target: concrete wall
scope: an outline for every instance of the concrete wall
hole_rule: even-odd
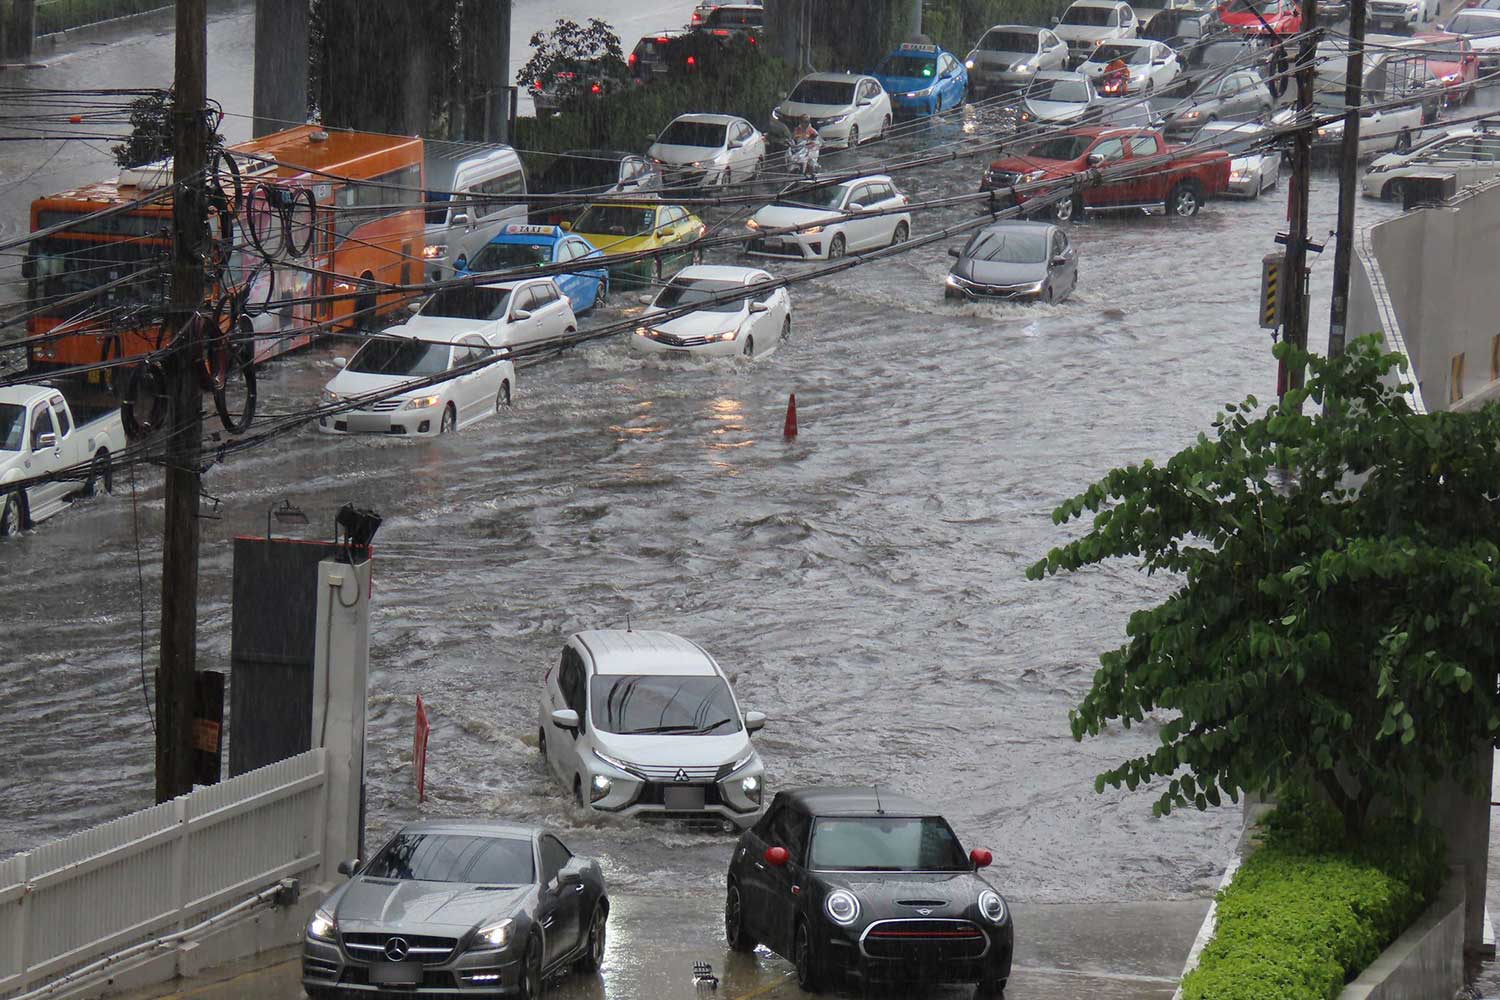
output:
[[[1464,984],[1464,895],[1461,873],[1456,870],[1433,905],[1400,937],[1394,942],[1355,980],[1344,989],[1338,1000],[1430,1000],[1453,997]]]
[[[1403,351],[1411,360],[1424,411],[1446,410],[1471,397],[1493,395],[1500,372],[1500,272],[1492,252],[1494,236],[1500,229],[1500,184],[1499,180],[1469,188],[1442,206],[1415,210],[1362,230],[1356,250],[1348,329],[1350,338],[1381,331],[1390,349]]]

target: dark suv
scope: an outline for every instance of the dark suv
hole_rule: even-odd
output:
[[[800,987],[817,993],[843,973],[866,982],[976,983],[982,996],[1000,996],[1012,969],[1013,927],[1007,902],[978,872],[992,861],[988,850],[965,853],[947,821],[930,808],[898,794],[874,788],[807,788],[779,793],[762,819],[740,838],[729,867],[725,911],[726,940],[733,951],[752,952],[759,943],[794,962]]]

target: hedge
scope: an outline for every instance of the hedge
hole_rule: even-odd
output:
[[[1344,844],[1340,819],[1331,808],[1301,799],[1285,802],[1268,817],[1265,843],[1249,857],[1228,886],[1218,894],[1216,932],[1195,969],[1182,981],[1183,1000],[1331,1000],[1420,914],[1439,889],[1445,875],[1442,839],[1435,831],[1385,820],[1358,846]]]
[[[174,0],[41,0],[36,7],[36,34],[40,36],[117,18],[175,6]]]

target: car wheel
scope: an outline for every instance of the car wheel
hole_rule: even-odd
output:
[[[1054,221],[1061,223],[1072,222],[1083,215],[1083,205],[1081,196],[1076,195],[1070,198],[1057,202],[1052,206],[1051,213]]]
[[[1045,287],[1043,297],[1045,304],[1052,305],[1055,301],[1055,296],[1053,287],[1050,284]]]
[[[751,174],[752,177],[760,175],[764,169],[764,156],[758,156],[754,162],[752,167]]]
[[[834,234],[830,242],[827,255],[829,260],[844,258],[846,251],[846,241],[843,233]]]
[[[361,330],[374,331],[375,314],[378,306],[378,298],[373,294],[359,295],[355,300],[355,310],[354,327]],[[373,273],[366,271],[361,277],[361,284],[373,284],[374,280]]]
[[[976,1000],[998,1000],[1004,996],[1007,980],[1003,979],[982,979],[977,985],[975,994]]]
[[[733,182],[732,175],[732,168],[726,166],[721,173],[719,179],[719,187],[727,187],[731,186]]]
[[[792,331],[792,325],[789,315],[783,322],[780,338],[781,342],[785,342],[790,339]]]
[[[538,731],[538,749],[545,767],[547,760],[547,740],[545,728],[539,726]]]
[[[496,413],[500,412],[506,407],[511,406],[511,392],[509,380],[503,380],[496,398]]]
[[[892,123],[892,117],[888,114],[883,118],[879,136],[882,140],[886,138]]]
[[[858,125],[851,125],[848,135],[847,142],[847,148],[851,150],[856,149],[860,142]]]
[[[539,1000],[544,996],[545,982],[543,974],[542,951],[541,943],[533,937],[527,947],[524,959],[524,964],[519,985],[519,995],[527,1000]]]
[[[13,491],[6,494],[0,505],[0,536],[7,536],[19,533],[25,528],[27,521],[27,504],[24,491]]]
[[[462,255],[455,260],[454,267],[456,272],[461,272],[467,269],[468,264],[466,256]]]
[[[1201,195],[1196,185],[1190,181],[1184,181],[1178,183],[1170,192],[1167,203],[1167,208],[1170,215],[1180,218],[1189,218],[1197,215],[1201,207]]]
[[[815,951],[806,924],[799,922],[796,932],[793,951],[798,985],[807,993],[818,993],[822,991],[826,978]]]
[[[602,902],[596,905],[589,927],[587,946],[583,955],[576,964],[577,971],[587,974],[596,972],[601,968],[606,946],[606,935],[607,909]]]
[[[444,435],[453,432],[456,427],[456,410],[450,403],[445,409],[440,424],[439,433]]]
[[[903,243],[909,238],[910,232],[909,225],[903,220],[897,224],[894,231],[891,245],[895,245]]]
[[[600,279],[593,304],[593,308],[603,308],[608,306],[609,292],[608,280]]]
[[[745,357],[753,357],[754,353],[754,344],[753,335],[747,337],[742,352]]]
[[[582,810],[585,806],[582,788],[581,776],[575,775],[573,786],[573,790],[575,805]]]
[[[1408,185],[1406,181],[1402,179],[1398,179],[1390,182],[1385,186],[1382,196],[1384,200],[1396,200],[1404,203],[1406,199],[1406,194]]]
[[[742,953],[752,953],[758,944],[744,927],[743,903],[738,885],[731,881],[726,891],[725,916],[725,932],[726,942],[731,951]]]
[[[106,493],[113,493],[113,483],[112,478],[113,472],[108,450],[101,448],[96,454],[90,467],[89,476],[82,490],[83,496],[90,497],[95,495],[97,488],[101,483]]]

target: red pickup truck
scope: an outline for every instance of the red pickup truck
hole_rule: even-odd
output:
[[[1165,207],[1167,214],[1184,218],[1196,215],[1205,200],[1228,191],[1231,157],[1223,150],[1181,154],[1180,147],[1168,145],[1157,130],[1095,126],[1077,128],[1037,142],[1023,152],[993,162],[986,172],[980,190],[1005,190],[1019,184],[1073,177],[1099,170],[1111,173],[1124,168],[1126,174],[1086,185],[1074,197],[1054,202],[1047,210],[1056,221],[1065,222],[1091,211]],[[1041,190],[1015,193],[1020,204],[1041,194]],[[1137,172],[1129,172],[1129,163],[1144,160]]]

